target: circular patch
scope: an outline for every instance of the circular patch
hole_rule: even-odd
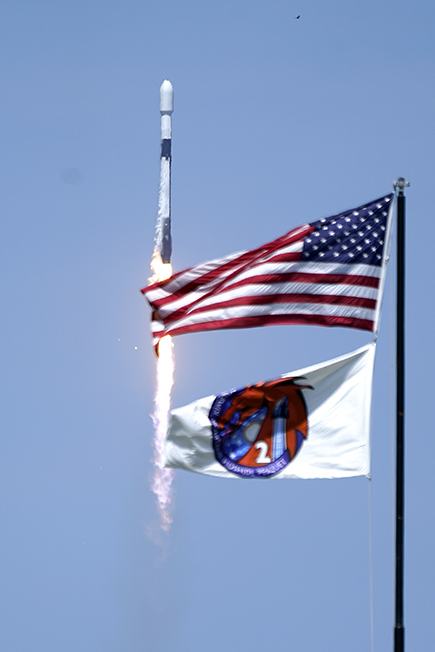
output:
[[[283,470],[295,457],[308,435],[308,424],[306,404],[301,389],[309,387],[295,384],[295,379],[286,378],[257,384],[216,397],[210,409],[209,417],[211,422],[213,447],[216,459],[229,471],[245,478],[274,476]]]

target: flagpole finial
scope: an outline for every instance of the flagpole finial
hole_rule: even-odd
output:
[[[394,182],[393,186],[396,192],[402,194],[404,193],[405,188],[406,188],[410,186],[410,182],[408,181],[403,177],[400,177]]]

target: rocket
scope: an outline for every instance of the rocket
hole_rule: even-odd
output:
[[[173,93],[173,87],[170,81],[164,80],[160,88],[161,139],[160,178],[158,214],[156,230],[156,249],[160,254],[163,263],[170,263],[172,250],[171,227],[171,155],[172,133]]]

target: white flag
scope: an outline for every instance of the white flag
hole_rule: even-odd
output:
[[[278,379],[249,386],[215,396],[209,396],[172,411],[166,444],[166,466],[185,469],[219,477],[324,478],[338,478],[356,476],[370,476],[370,415],[372,379],[375,351],[375,342],[368,345],[338,358],[286,374]]]

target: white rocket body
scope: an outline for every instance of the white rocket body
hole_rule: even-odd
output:
[[[172,135],[173,90],[171,82],[165,79],[160,88],[161,137],[160,185],[159,193],[158,217],[156,231],[156,247],[159,252],[164,263],[170,263],[172,251],[171,230],[171,157]]]

